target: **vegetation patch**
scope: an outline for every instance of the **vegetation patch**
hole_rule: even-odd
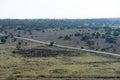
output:
[[[18,51],[14,51],[14,54],[19,54],[25,57],[50,57],[50,56],[54,57],[58,55],[72,55],[73,51],[59,50],[43,49],[30,49],[26,50],[22,49]]]
[[[50,72],[56,74],[64,74],[68,73],[68,70],[66,69],[53,69],[55,70],[51,70]]]

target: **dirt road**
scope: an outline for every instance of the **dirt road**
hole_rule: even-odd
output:
[[[91,52],[95,53],[102,54],[110,55],[120,57],[120,54],[111,53],[107,52],[98,51],[86,49],[83,49],[75,47],[65,46],[57,44],[54,44],[54,46],[64,48],[70,49],[83,51],[87,52]],[[46,42],[32,39],[27,38],[19,37],[14,36],[15,38],[29,41],[33,42],[40,43],[44,44],[49,45],[49,42]]]

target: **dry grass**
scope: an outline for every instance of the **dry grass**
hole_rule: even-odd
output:
[[[55,57],[23,57],[20,55],[16,55],[11,53],[15,48],[15,44],[9,44],[9,47],[8,44],[0,44],[0,49],[1,47],[0,53],[1,51],[0,58],[0,78],[8,78],[12,77],[13,78],[20,77],[25,78],[25,77],[29,78],[38,77],[46,77],[57,78],[55,77],[64,78],[100,78],[108,78],[115,77],[113,78],[120,77],[120,59],[113,58],[101,56],[99,55],[88,53],[81,53],[76,56],[67,56],[59,55]],[[30,44],[26,47],[27,49],[30,48],[35,47],[39,45],[40,47],[40,44],[28,43]],[[52,47],[54,48],[50,48],[48,49],[53,49],[57,50],[57,48]],[[76,54],[76,53],[77,52],[73,53]],[[45,48],[44,46],[43,48]],[[59,48],[58,50],[60,50]]]

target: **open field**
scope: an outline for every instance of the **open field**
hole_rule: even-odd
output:
[[[120,59],[118,58],[112,58],[94,54],[90,53],[87,53],[76,51],[71,52],[75,55],[58,55],[54,57],[23,57],[20,55],[10,53],[15,49],[15,44],[9,44],[9,47],[8,44],[0,44],[0,48],[1,46],[2,48],[0,56],[0,77],[1,79],[4,78],[25,78],[25,77],[30,78],[40,78],[38,77],[47,78],[84,78],[113,78],[120,77],[120,70],[119,72],[120,66]],[[42,49],[43,48],[55,50],[64,50],[60,48],[59,48],[43,46],[43,47],[39,44],[30,43],[28,46],[29,47],[29,46],[34,44],[35,46],[34,48]],[[38,46],[40,47],[35,47]],[[32,49],[30,48],[27,49]]]

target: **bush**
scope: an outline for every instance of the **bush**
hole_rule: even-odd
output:
[[[68,70],[66,69],[53,69],[55,70],[51,70],[51,73],[59,74],[68,73]]]
[[[108,37],[104,40],[108,43],[115,43],[116,39],[113,37]]]
[[[72,39],[68,36],[66,36],[65,35],[64,40],[70,40]]]
[[[79,33],[75,33],[74,36],[78,37],[78,36],[82,35]]]
[[[13,40],[15,43],[17,39],[15,38]]]
[[[50,42],[49,46],[53,46],[54,42]]]
[[[91,39],[91,37],[87,35],[83,35],[85,36],[81,37],[81,41],[86,41],[90,39]]]
[[[19,35],[18,33],[17,37],[21,37],[20,33]]]
[[[119,36],[119,32],[118,31],[114,31],[113,34],[115,36]]]
[[[11,75],[8,76],[6,80],[16,80],[16,77],[11,74]]]
[[[100,33],[98,31],[95,36],[95,38],[99,38],[100,37]]]
[[[90,46],[94,45],[95,42],[91,40],[89,40],[88,39],[87,44]]]
[[[5,38],[1,38],[1,42],[4,43],[6,42],[6,39]]]
[[[2,36],[1,38],[1,42],[4,43],[5,43],[8,38],[8,36]]]
[[[36,77],[40,78],[39,77],[45,78],[47,76],[43,75],[40,75]]]
[[[58,39],[64,38],[63,37],[63,36],[59,36]]]

